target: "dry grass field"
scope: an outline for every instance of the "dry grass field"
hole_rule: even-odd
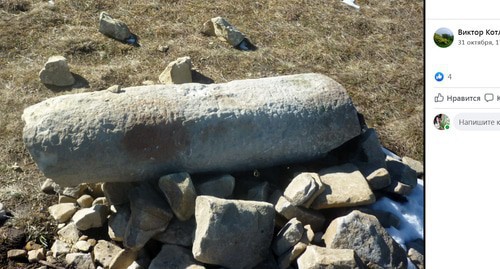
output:
[[[24,108],[50,97],[78,92],[103,90],[116,83],[125,87],[140,85],[147,80],[158,82],[158,76],[170,61],[182,56],[190,56],[196,71],[218,83],[234,80],[310,72],[322,73],[336,80],[346,88],[358,109],[365,117],[369,126],[376,129],[384,145],[401,156],[423,160],[423,1],[383,0],[358,0],[359,11],[337,0],[251,0],[229,1],[171,0],[143,1],[92,0],[84,1],[54,0],[55,4],[52,8],[46,0],[0,0],[0,200],[14,216],[6,225],[24,230],[30,238],[39,242],[52,241],[55,223],[48,218],[47,208],[57,198],[40,193],[40,186],[45,179],[37,169],[23,145],[21,115]],[[203,36],[200,32],[205,21],[215,16],[223,16],[248,37],[259,49],[251,52],[240,51],[215,38]],[[60,90],[49,89],[40,82],[38,74],[49,56],[62,55],[67,58],[71,71],[79,77],[78,82],[73,88]],[[98,32],[98,19],[100,11],[107,11],[110,15],[127,23],[132,32],[139,36],[140,47],[129,46],[106,37]],[[169,45],[168,52],[157,51],[158,45]],[[7,264],[1,250],[0,266]],[[16,170],[11,167],[16,163],[21,167]]]

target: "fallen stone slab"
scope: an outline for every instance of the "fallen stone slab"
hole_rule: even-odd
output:
[[[222,266],[231,269],[235,268],[248,269],[252,268],[264,260],[268,256],[274,229],[274,221],[275,213],[272,204],[264,202],[222,199],[210,196],[198,196],[196,200],[195,216],[196,222],[196,229],[192,252],[195,259],[200,262]]]
[[[297,259],[298,269],[340,268],[364,269],[365,267],[362,262],[356,254],[354,250],[350,249],[332,249],[311,245],[306,248],[304,253]],[[380,267],[373,267],[376,268],[382,268]]]
[[[221,84],[194,84],[144,86],[124,88],[120,94],[106,91],[65,95],[49,99],[25,109],[23,116],[25,124],[23,136],[26,147],[42,172],[61,185],[76,185],[82,182],[104,182],[135,181],[151,178],[156,178],[169,173],[182,171],[190,173],[205,172],[225,172],[250,170],[294,162],[313,160],[324,156],[331,150],[360,134],[360,126],[356,111],[349,96],[343,87],[332,79],[320,74],[301,74],[286,76],[237,81]],[[93,159],[87,156],[100,156]]]

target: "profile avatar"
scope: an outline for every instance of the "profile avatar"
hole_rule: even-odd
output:
[[[446,130],[450,128],[450,119],[447,115],[443,114],[439,114],[434,117],[434,126],[439,130]]]
[[[433,38],[436,45],[442,48],[446,48],[450,46],[453,42],[454,38],[453,32],[450,29],[446,28],[439,28],[434,34],[434,38]]]

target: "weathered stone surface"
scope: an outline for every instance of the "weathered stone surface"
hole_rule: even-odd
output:
[[[69,69],[66,58],[62,56],[51,56],[45,64],[43,69],[39,72],[39,76],[42,83],[50,85],[59,86],[63,87],[64,86],[70,86],[74,84],[75,80]]]
[[[225,19],[221,17],[216,17],[204,23],[202,32],[207,35],[211,36],[215,36],[219,39],[223,41],[228,42],[232,47],[237,46],[245,39],[245,35],[238,30],[233,26]]]
[[[203,266],[194,259],[190,250],[184,248],[179,246],[164,244],[160,252],[152,261],[148,269],[163,269],[167,268],[172,269],[183,269],[187,268],[192,269],[204,269],[205,267]]]
[[[298,269],[313,269],[334,268],[357,269],[361,269],[366,268],[357,256],[354,250],[350,249],[333,249],[325,248],[312,245],[306,247],[306,249],[304,253],[297,259]]]
[[[406,156],[402,158],[402,162],[407,165],[412,169],[416,171],[417,175],[417,177],[419,177],[423,176],[424,172],[424,167],[422,163],[409,157],[406,157]]]
[[[309,224],[315,230],[321,230],[323,226],[325,221],[325,217],[321,213],[304,208],[293,206],[285,197],[281,196],[275,205],[275,209],[279,214],[283,216],[287,219],[297,218],[301,222],[304,224]]]
[[[198,196],[196,200],[195,216],[197,225],[192,251],[195,259],[201,262],[223,266],[229,268],[253,268],[267,257],[273,234],[274,222],[274,210],[272,204],[263,202],[236,200],[229,200],[221,199],[209,196]]]
[[[300,242],[299,242],[286,252],[280,256],[278,260],[279,268],[281,269],[285,269],[289,268],[292,262],[294,261],[306,250],[307,244]]]
[[[315,74],[301,74],[281,77],[236,81],[223,84],[193,84],[144,86],[123,89],[122,93],[117,94],[104,91],[66,95],[49,99],[25,109],[23,116],[25,124],[23,136],[26,147],[42,172],[59,184],[73,185],[83,182],[135,181],[144,178],[158,178],[163,175],[181,170],[189,173],[202,172],[227,172],[265,167],[318,158],[360,133],[360,127],[355,109],[351,100],[342,86],[326,76]],[[99,156],[99,158],[89,158],[85,156]]]
[[[179,58],[174,61],[170,62],[163,72],[159,75],[159,81],[164,84],[173,84],[192,83],[192,75],[191,71],[192,65],[190,57],[187,56]]]
[[[120,41],[124,41],[132,35],[127,25],[123,22],[117,19],[113,19],[110,15],[105,12],[101,12],[99,18],[99,32],[107,36],[115,39]]]
[[[325,186],[325,190],[316,198],[311,207],[315,209],[319,209],[339,207],[344,207],[366,205],[375,202],[375,196],[371,190],[365,178],[359,171],[357,167],[351,164],[346,164],[329,168],[323,170],[319,172],[321,180]]]
[[[412,169],[407,165],[403,163],[396,160],[389,159],[386,163],[387,167],[388,170],[392,180],[395,180],[409,186],[413,189],[417,184],[417,175],[416,171]]]
[[[103,190],[104,194],[107,199],[108,203],[112,205],[119,205],[124,204],[129,202],[129,200],[128,195],[130,190],[133,186],[132,183],[128,182],[105,182],[103,185]]]
[[[57,234],[58,234],[60,238],[59,239],[67,243],[72,244],[78,241],[80,236],[80,233],[76,226],[74,222],[70,222],[65,226],[58,231]]]
[[[379,190],[384,188],[390,186],[391,182],[391,179],[389,173],[386,168],[379,168],[367,176],[366,179],[369,185],[372,190]]]
[[[51,247],[52,255],[53,257],[57,257],[61,255],[66,254],[70,252],[70,246],[66,243],[62,241],[58,240],[55,240],[55,241]]]
[[[61,195],[68,196],[66,197],[71,197],[75,199],[77,199],[84,194],[85,190],[86,192],[88,188],[86,184],[79,184],[76,186],[66,187],[62,189]]]
[[[193,245],[194,235],[196,227],[195,217],[193,217],[187,221],[181,221],[175,218],[170,222],[166,230],[155,236],[154,239],[160,242],[167,244],[179,245],[181,246],[190,247]]]
[[[92,257],[90,253],[85,254],[83,253],[70,253],[66,255],[65,259],[66,263],[69,267],[69,268],[88,269],[94,269],[96,268],[92,259]]]
[[[75,199],[75,198],[63,195],[59,195],[58,198],[58,203],[61,204],[67,204],[65,203],[75,204],[77,203],[77,199]]]
[[[28,251],[28,261],[31,262],[35,262],[46,259],[45,258],[45,250],[42,248],[38,248],[40,249],[35,249]]]
[[[173,212],[178,219],[182,221],[186,221],[192,217],[194,213],[196,194],[196,190],[188,173],[177,173],[167,175],[160,178],[158,184],[160,189],[164,194],[168,201]]]
[[[133,251],[123,249],[116,245],[104,240],[99,240],[95,246],[93,250],[94,260],[99,263],[105,268],[116,269],[126,268],[136,259],[137,253]]]
[[[89,208],[85,208],[81,209],[74,214],[72,220],[77,228],[82,231],[87,230],[91,228],[95,228],[102,227],[107,219],[107,214],[108,216],[109,211],[108,207],[104,205],[94,205]]]
[[[413,264],[419,269],[424,269],[424,258],[423,254],[419,252],[415,249],[414,248],[410,248],[408,251],[408,257]]]
[[[121,206],[116,206],[117,210],[116,213],[111,214],[108,220],[108,234],[113,241],[122,242],[124,239],[127,227],[130,217],[130,209],[126,204]]]
[[[161,194],[157,192],[154,188],[146,183],[144,183],[130,190],[129,195],[131,214],[125,234],[124,245],[128,248],[134,250],[139,250],[155,235],[165,230],[173,216],[172,212],[168,204]]]
[[[94,200],[91,195],[85,194],[78,198],[77,201],[78,205],[82,208],[87,208],[91,207]]]
[[[304,231],[304,227],[302,223],[295,218],[293,218],[280,230],[276,236],[272,245],[273,252],[278,256],[282,255],[300,241],[303,235]]]
[[[355,210],[346,216],[337,218],[331,222],[324,235],[323,238],[327,247],[335,249],[340,248],[353,249],[368,267],[397,268],[407,268],[407,263],[406,252],[387,232],[380,224],[376,217]]]
[[[7,251],[7,258],[10,259],[23,259],[27,258],[27,254],[26,250],[20,249],[12,249]]]
[[[289,185],[286,188],[283,195],[292,205],[297,206],[303,206],[307,208],[311,205],[315,198],[323,192],[325,187],[322,183],[318,174],[316,173],[301,173],[293,178]]]
[[[270,193],[271,190],[268,182],[264,181],[256,186],[249,189],[247,193],[247,198],[248,200],[259,201],[267,201],[269,197]]]
[[[49,213],[57,222],[62,223],[68,221],[73,215],[77,210],[77,208],[75,204],[71,203],[61,203],[63,204],[58,204],[50,206],[48,209]]]
[[[227,198],[232,195],[235,185],[235,178],[230,175],[223,175],[208,179],[201,183],[196,184],[196,188],[198,195],[214,196],[220,198]]]

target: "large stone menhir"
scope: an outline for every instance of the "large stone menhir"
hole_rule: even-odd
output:
[[[253,169],[294,162],[311,160],[323,156],[329,151],[360,134],[360,126],[355,109],[350,98],[343,87],[332,79],[320,74],[301,74],[286,76],[237,81],[221,84],[204,85],[200,84],[162,85],[124,88],[120,93],[105,91],[65,95],[49,99],[25,109],[23,116],[25,124],[23,135],[24,141],[31,155],[44,175],[63,185],[76,185],[83,182],[137,181],[152,178],[175,172],[229,172],[239,170]]]

